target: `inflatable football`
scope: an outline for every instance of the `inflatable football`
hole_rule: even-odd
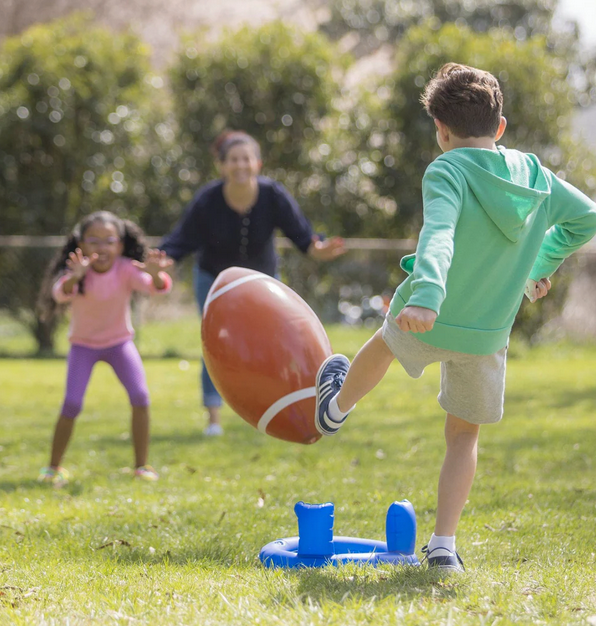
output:
[[[202,328],[203,355],[210,375],[216,387],[230,407],[247,422],[262,432],[284,440],[306,444],[314,443],[321,437],[314,425],[315,395],[315,378],[321,364],[332,352],[325,330],[313,311],[300,296],[281,282],[263,273],[239,267],[232,267],[219,274],[208,294],[203,313]]]

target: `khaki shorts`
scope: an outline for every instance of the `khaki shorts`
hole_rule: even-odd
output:
[[[394,318],[388,313],[383,326],[382,335],[387,345],[408,374],[414,378],[419,378],[430,363],[441,362],[441,381],[438,402],[445,411],[470,423],[477,424],[486,424],[499,422],[503,415],[507,346],[492,355],[472,355],[434,347],[416,338],[414,334],[400,330]]]

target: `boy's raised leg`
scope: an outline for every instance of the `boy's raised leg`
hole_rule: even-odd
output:
[[[394,357],[382,338],[382,333],[380,329],[361,349],[355,357],[351,365],[346,357],[342,355],[334,355],[325,361],[321,367],[317,376],[317,401],[315,415],[315,423],[320,434],[329,435],[335,434],[357,402],[375,387],[384,376]]]
[[[338,408],[342,411],[349,411],[355,404],[375,387],[382,380],[395,357],[384,341],[382,335],[382,330],[378,330],[373,336],[359,351],[351,364],[344,383],[337,397]]]

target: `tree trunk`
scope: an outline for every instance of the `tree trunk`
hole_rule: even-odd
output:
[[[57,320],[53,319],[49,321],[42,321],[36,315],[35,325],[32,330],[38,346],[37,355],[40,356],[50,356],[54,354],[55,340],[55,333],[57,326]]]

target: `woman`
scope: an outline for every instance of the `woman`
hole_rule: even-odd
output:
[[[197,252],[197,264],[194,269],[195,292],[201,314],[209,289],[220,272],[232,266],[246,267],[277,277],[277,256],[274,245],[274,234],[277,227],[304,253],[317,260],[325,261],[333,259],[344,253],[343,239],[335,237],[321,241],[313,232],[310,223],[302,213],[296,201],[282,185],[268,178],[259,176],[262,165],[260,147],[254,138],[241,131],[228,131],[218,137],[213,148],[221,178],[206,185],[199,190],[180,221],[170,235],[166,236],[160,247],[176,262],[191,253]],[[209,415],[209,423],[204,433],[211,436],[223,434],[220,419],[221,398],[214,386],[203,362],[202,377],[203,401]]]

